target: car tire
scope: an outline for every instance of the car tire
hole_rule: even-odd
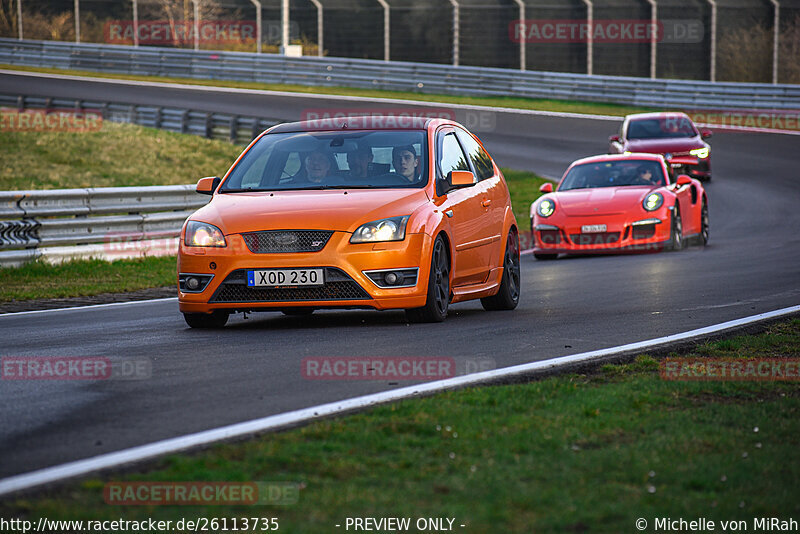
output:
[[[701,223],[700,244],[703,246],[707,245],[709,238],[709,220],[708,207],[705,198],[702,203],[701,212]]]
[[[540,253],[534,252],[533,255],[535,259],[544,261],[549,260],[553,260],[557,258],[559,254],[555,253]]]
[[[208,329],[220,328],[224,327],[227,322],[229,317],[229,313],[224,311],[215,311],[209,314],[201,313],[183,313],[186,322],[191,328]]]
[[[313,308],[287,308],[280,311],[285,315],[290,316],[308,316],[314,313],[315,309]]]
[[[671,233],[669,250],[674,251],[679,251],[683,249],[685,244],[684,242],[683,233],[682,221],[678,204],[676,203],[671,219]]]
[[[517,232],[512,230],[508,235],[506,249],[504,256],[502,277],[499,289],[495,295],[481,299],[481,303],[484,309],[488,311],[507,310],[512,310],[516,308],[519,301],[521,284],[519,238]]]
[[[450,262],[444,239],[438,235],[432,248],[430,272],[427,287],[426,306],[406,310],[407,321],[415,323],[428,322],[443,322],[447,315],[450,299]]]

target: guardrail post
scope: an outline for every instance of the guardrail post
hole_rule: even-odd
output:
[[[17,107],[19,112],[20,112],[24,111],[25,107],[25,97],[21,95],[17,97]]]
[[[154,127],[157,129],[161,129],[162,119],[162,109],[161,107],[157,107],[155,111],[154,122]]]
[[[181,114],[181,125],[180,123],[181,133],[183,134],[187,133],[188,129],[188,120],[189,110],[184,110]]]
[[[212,120],[212,113],[206,113],[205,116],[205,133],[204,137],[211,139],[213,133]]]
[[[137,121],[137,114],[135,105],[130,105],[129,108],[129,119],[130,123],[134,124],[138,124]]]
[[[235,143],[237,139],[238,116],[232,115],[230,121],[230,129],[229,140],[231,143]]]

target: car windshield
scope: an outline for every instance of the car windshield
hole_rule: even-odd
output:
[[[682,138],[698,136],[698,133],[692,122],[688,117],[675,116],[673,117],[666,117],[634,120],[630,122],[628,126],[627,136],[628,140],[645,139]]]
[[[581,164],[572,168],[561,182],[558,191],[592,188],[626,186],[636,186],[653,187],[666,185],[663,169],[659,162],[651,160],[620,160]]]
[[[427,181],[427,147],[426,132],[417,130],[350,131],[280,133],[264,135],[235,166],[221,188],[220,192],[263,191],[347,188],[421,188]]]

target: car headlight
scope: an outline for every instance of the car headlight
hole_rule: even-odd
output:
[[[226,247],[226,242],[224,236],[220,229],[211,224],[197,221],[189,221],[186,228],[184,243],[186,246],[205,247]]]
[[[546,218],[550,216],[554,213],[555,209],[555,202],[550,199],[544,199],[538,204],[537,209],[537,214],[542,217]]]
[[[406,227],[409,216],[402,216],[382,219],[363,224],[355,231],[350,240],[350,243],[384,242],[387,241],[400,241],[404,240]]]
[[[689,154],[695,156],[700,159],[704,159],[708,157],[710,153],[710,148],[708,147],[703,147],[705,148],[701,148],[690,150]]]
[[[643,208],[647,211],[654,211],[661,207],[663,203],[663,195],[660,193],[651,193],[646,196],[643,202]]]

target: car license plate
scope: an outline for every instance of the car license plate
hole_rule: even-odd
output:
[[[301,286],[317,286],[324,285],[323,269],[281,269],[279,270],[251,270],[247,271],[247,285],[251,287]]]
[[[607,231],[607,225],[603,224],[601,225],[583,225],[581,229],[581,233],[599,233]]]

